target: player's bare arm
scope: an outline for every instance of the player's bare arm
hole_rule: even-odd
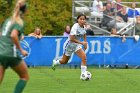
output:
[[[22,49],[19,42],[18,37],[19,32],[17,30],[13,30],[11,33],[11,38],[14,43],[19,51],[21,52],[23,56],[27,56],[28,53],[24,50]]]
[[[84,45],[88,43],[84,41],[82,42],[80,42],[80,41],[76,39],[74,35],[70,35],[70,41],[80,44]]]

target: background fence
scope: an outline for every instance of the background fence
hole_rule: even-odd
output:
[[[136,42],[133,37],[127,37],[126,41],[124,42],[122,42],[122,37],[99,37],[93,36],[95,37],[87,37],[88,45],[88,49],[85,51],[87,55],[87,64],[90,65],[126,65],[124,64],[133,65],[140,65],[140,41]],[[63,45],[67,37],[57,36],[46,36],[48,37],[44,37],[41,39],[37,39],[33,37],[25,37],[25,39],[28,43],[30,45],[31,51],[30,55],[25,59],[25,60],[28,65],[35,66],[49,66],[52,64],[52,60],[55,58],[61,57],[63,53]],[[80,58],[79,58],[74,54],[73,56],[72,54],[70,61],[69,59],[69,64],[74,65],[80,65],[81,61]]]

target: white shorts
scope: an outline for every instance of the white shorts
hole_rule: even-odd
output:
[[[82,48],[82,46],[83,45],[74,43],[66,42],[64,45],[63,50],[63,54],[65,54],[67,56],[71,56],[73,52],[75,52]]]

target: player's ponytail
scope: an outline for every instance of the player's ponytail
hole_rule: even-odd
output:
[[[17,23],[22,26],[23,25],[23,21],[21,17],[21,13],[25,12],[25,1],[27,0],[18,0],[14,9],[12,17],[12,23]]]

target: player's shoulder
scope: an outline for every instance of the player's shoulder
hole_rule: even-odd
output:
[[[12,26],[13,29],[22,30],[24,27],[25,26],[18,23],[16,21]]]
[[[72,26],[76,28],[80,26],[78,25],[80,24],[76,23]]]
[[[80,25],[78,23],[74,23],[73,27],[75,25],[76,26]]]
[[[20,32],[23,32],[24,30],[24,25],[19,24],[19,23],[16,22],[12,24],[11,30],[15,29],[16,30]]]

